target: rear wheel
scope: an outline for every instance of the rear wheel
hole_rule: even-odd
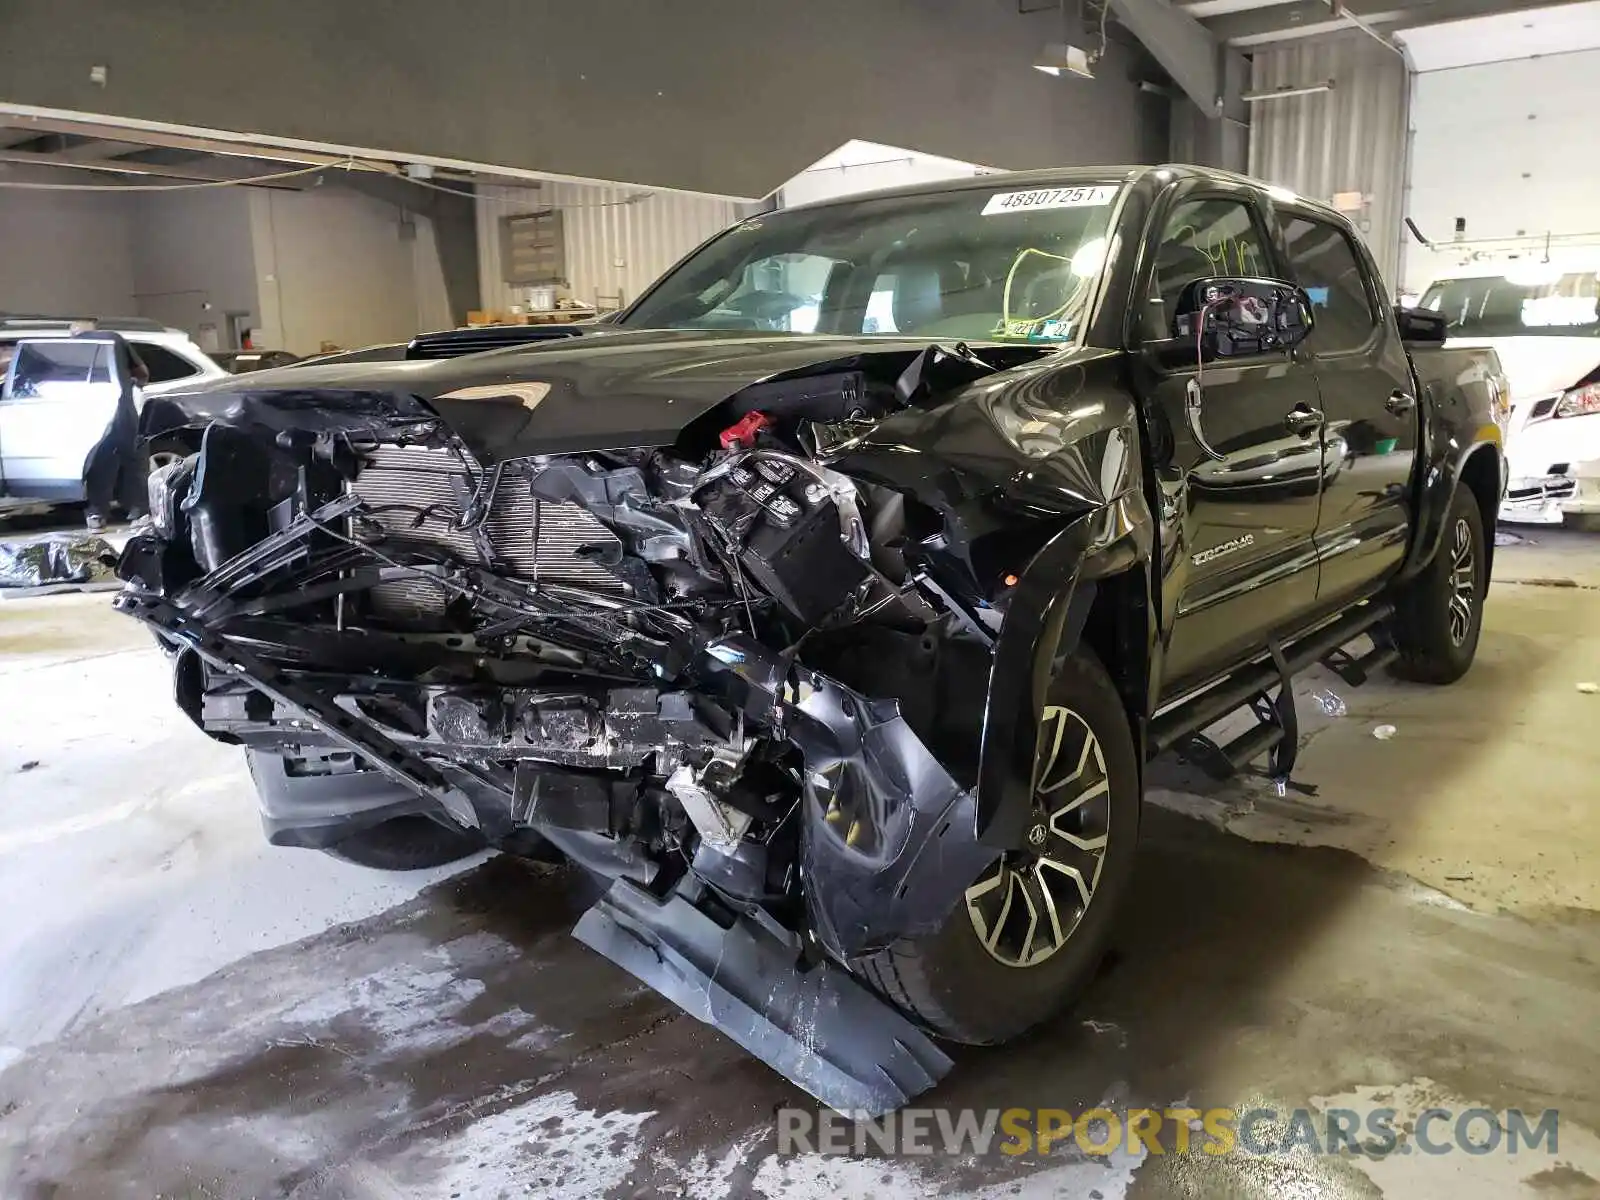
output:
[[[963,901],[934,936],[896,944],[856,964],[861,973],[882,994],[937,1033],[956,1041],[981,1044],[1005,1042],[1063,1009],[1088,985],[1105,951],[1115,909],[1128,882],[1138,833],[1140,798],[1138,767],[1126,711],[1103,667],[1085,650],[1065,660],[1050,692],[1037,740],[1034,807],[1024,850],[1005,854],[967,889]]]
[[[1432,561],[1400,590],[1395,599],[1394,637],[1399,654],[1393,673],[1405,679],[1436,684],[1454,683],[1471,667],[1481,630],[1482,604],[1487,582],[1487,561],[1482,516],[1472,491],[1462,486],[1455,493],[1447,515],[1442,539]]]

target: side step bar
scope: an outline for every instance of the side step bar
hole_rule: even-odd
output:
[[[1152,755],[1167,751],[1242,706],[1253,705],[1262,723],[1218,750],[1229,769],[1236,770],[1262,754],[1278,750],[1286,732],[1281,720],[1275,721],[1266,711],[1266,692],[1276,684],[1280,687],[1279,709],[1289,702],[1286,696],[1289,678],[1317,662],[1323,662],[1353,684],[1394,659],[1395,651],[1381,637],[1376,648],[1358,660],[1340,650],[1345,644],[1371,631],[1393,615],[1392,603],[1371,601],[1282,648],[1280,652],[1255,662],[1235,675],[1152,720],[1147,741]]]
[[[630,880],[620,879],[579,920],[572,935],[702,1021],[714,1027],[821,1102],[847,1115],[875,1116],[900,1107],[941,1080],[954,1064],[923,1031],[829,960],[800,971],[800,944],[788,932],[741,915],[726,929],[678,893],[661,900]]]

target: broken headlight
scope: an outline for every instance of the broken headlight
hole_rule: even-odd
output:
[[[1600,414],[1600,384],[1590,384],[1567,391],[1559,400],[1552,415],[1557,418]]]

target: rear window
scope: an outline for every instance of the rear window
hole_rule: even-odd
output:
[[[1595,271],[1570,271],[1532,263],[1526,268],[1495,275],[1446,280],[1432,285],[1421,299],[1421,306],[1445,314],[1450,334],[1461,336],[1501,336],[1522,335],[1600,337],[1600,278]]]

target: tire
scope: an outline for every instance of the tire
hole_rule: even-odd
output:
[[[1438,685],[1453,683],[1466,673],[1474,659],[1481,629],[1483,599],[1486,585],[1486,549],[1482,516],[1472,492],[1459,486],[1449,506],[1439,547],[1428,565],[1396,593],[1393,632],[1399,655],[1392,672],[1402,679]]]
[[[434,868],[462,859],[481,850],[484,844],[480,839],[450,830],[424,816],[406,816],[393,819],[356,833],[324,849],[324,853],[345,863],[385,871],[407,871]]]
[[[1141,799],[1138,763],[1126,711],[1104,668],[1086,648],[1065,659],[1050,691],[1041,743],[1040,807],[1029,840],[1070,862],[1075,851],[1053,835],[1066,831],[1091,844],[1103,829],[1104,838],[1088,901],[1055,949],[1039,957],[1040,939],[1054,943],[1053,930],[1035,931],[1008,919],[999,896],[1013,885],[1003,882],[1007,871],[1031,883],[1029,909],[1042,909],[1040,887],[1052,886],[1060,911],[1082,894],[1060,870],[1047,870],[1032,852],[1007,855],[977,880],[937,934],[901,942],[855,963],[860,976],[894,1004],[942,1038],[970,1044],[996,1044],[1010,1040],[1069,1006],[1092,980],[1108,944],[1113,918],[1130,879],[1139,829]],[[1095,790],[1101,780],[1107,785],[1100,795],[1080,802],[1076,795]],[[1082,875],[1089,872],[1081,848],[1075,855]],[[1050,817],[1049,806],[1071,798]],[[989,938],[1008,961],[989,949]],[[1062,886],[1075,889],[1062,900]],[[1094,756],[1088,736],[1100,747]],[[1078,781],[1097,780],[1081,789]]]

